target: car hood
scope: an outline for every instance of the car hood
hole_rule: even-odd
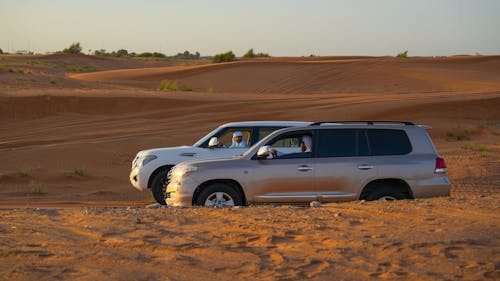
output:
[[[161,156],[170,155],[177,154],[175,155],[188,156],[194,156],[195,154],[200,152],[203,148],[192,146],[177,146],[179,147],[158,148],[143,150],[139,152],[138,151],[138,155],[144,156],[151,155]]]
[[[224,165],[228,163],[226,162],[232,161],[236,162],[245,159],[243,156],[234,156],[230,157],[218,158],[213,159],[209,159],[191,160],[185,161],[177,165],[186,165],[205,166],[215,167],[219,165],[219,164]]]

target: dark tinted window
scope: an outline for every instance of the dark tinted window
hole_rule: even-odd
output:
[[[401,130],[383,129],[368,129],[366,132],[367,134],[371,152],[371,155],[401,155],[410,153],[412,149],[410,142],[407,135],[405,131]]]
[[[356,130],[352,129],[334,129],[330,130],[318,130],[317,142],[318,146],[318,157],[340,157],[355,156],[357,155],[356,146]]]
[[[357,130],[358,134],[357,133],[358,147],[358,156],[369,156],[370,154],[367,138],[365,130]]]

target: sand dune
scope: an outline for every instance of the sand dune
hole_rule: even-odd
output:
[[[218,92],[269,93],[376,93],[381,91],[385,93],[414,93],[465,90],[498,90],[500,79],[500,57],[477,58],[458,57],[442,59],[416,58],[407,60],[391,58],[371,58],[342,60],[284,61],[244,61],[196,66],[177,66],[157,68],[106,71],[102,72],[72,75],[73,78],[89,81],[114,82],[154,89],[158,87],[162,79],[174,80],[190,86],[197,91],[207,91],[211,88]]]
[[[500,141],[500,57],[411,58],[407,59],[362,57],[277,58],[246,60],[225,64],[137,60],[55,55],[51,56],[0,56],[0,124],[0,280],[41,280],[66,279],[93,280],[108,276],[112,279],[131,280],[168,279],[172,280],[243,279],[289,280],[296,279],[331,280],[395,279],[406,280],[496,280],[500,279],[498,254],[499,250]],[[141,149],[190,144],[221,123],[245,120],[336,120],[340,119],[401,119],[431,126],[430,133],[439,152],[446,158],[452,187],[452,198],[384,203],[351,203],[327,205],[316,209],[289,206],[218,210],[200,208],[145,210],[144,206],[153,202],[150,193],[135,191],[127,181],[131,158]],[[193,92],[163,92],[158,90],[159,83],[165,79],[192,86]],[[76,64],[100,71],[85,73],[72,71]],[[469,139],[460,141],[448,136],[459,131]]]

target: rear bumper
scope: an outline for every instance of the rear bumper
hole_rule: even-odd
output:
[[[413,185],[412,190],[414,198],[422,198],[439,197],[450,196],[451,190],[451,184],[449,180],[444,176],[439,177],[418,181]]]

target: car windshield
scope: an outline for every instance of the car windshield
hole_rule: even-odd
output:
[[[219,127],[205,136],[193,145],[195,146],[204,148],[208,147],[208,141],[213,137],[217,137],[218,141],[217,148],[227,148],[231,149],[238,148],[247,148],[251,146],[252,135],[253,133],[253,128],[249,127]]]
[[[220,131],[224,128],[219,127],[215,129],[208,134],[203,137],[194,144],[193,146],[198,147],[200,147],[212,137],[215,135],[217,135],[219,131]]]

